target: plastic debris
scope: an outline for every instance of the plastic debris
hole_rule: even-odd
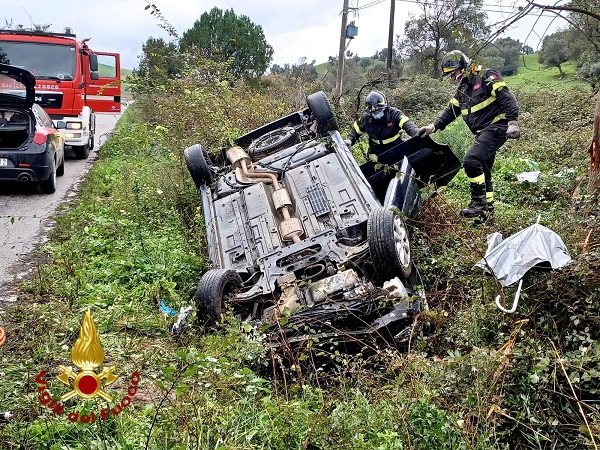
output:
[[[190,313],[192,309],[192,305],[184,308],[182,307],[179,313],[177,320],[172,327],[172,333],[178,335],[182,332],[184,328]]]
[[[3,328],[0,328],[0,346],[3,346],[6,341],[6,334]]]
[[[0,422],[8,422],[9,420],[12,416],[11,412],[0,412]]]
[[[520,183],[527,182],[534,183],[532,182],[537,182],[538,179],[540,175],[540,171],[532,171],[530,172],[523,172],[519,174],[517,174],[517,178]]]
[[[160,303],[161,311],[161,312],[167,314],[167,316],[174,316],[178,315],[178,312],[175,310],[166,305],[164,299],[161,299],[161,305]]]

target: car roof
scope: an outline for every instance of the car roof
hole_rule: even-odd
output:
[[[5,64],[0,64],[0,105],[7,106],[31,108],[35,100],[35,86],[36,80],[34,76],[26,70],[13,66]]]

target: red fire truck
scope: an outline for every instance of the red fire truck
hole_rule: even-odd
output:
[[[93,51],[87,44],[88,38],[79,42],[69,27],[62,33],[56,33],[39,30],[0,30],[0,62],[25,69],[36,77],[36,103],[43,107],[55,122],[66,121],[65,144],[72,146],[77,158],[85,159],[95,144],[95,113],[121,113],[121,103],[120,58],[119,54]]]

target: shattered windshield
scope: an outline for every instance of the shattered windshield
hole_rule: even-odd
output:
[[[0,41],[0,63],[8,64],[14,66],[25,69],[30,72],[38,79],[46,79],[73,80],[75,73],[76,66],[75,49],[75,45],[64,45],[8,41]]]

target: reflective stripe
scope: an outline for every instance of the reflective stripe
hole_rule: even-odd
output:
[[[500,120],[505,119],[506,119],[506,115],[505,113],[501,113],[494,118],[491,123],[493,124],[494,123]]]
[[[458,107],[459,106],[460,106],[459,102],[456,98],[452,98],[450,102],[453,105]]]
[[[487,202],[493,201],[494,196],[494,192],[493,191],[489,191],[487,192],[486,193],[486,199],[489,201]]]
[[[362,135],[364,132],[360,130],[360,129],[357,122],[354,122],[354,123],[353,127],[356,132],[360,135]]]
[[[468,181],[471,183],[480,184],[484,184],[485,182],[485,178],[484,174],[482,174],[478,176],[473,178],[468,178]]]
[[[380,144],[381,145],[387,144],[393,142],[399,138],[400,138],[401,132],[401,130],[398,134],[390,138],[383,140],[370,139],[373,141]]]
[[[399,124],[400,128],[402,128],[402,126],[410,119],[406,116],[401,116],[401,121],[400,119]]]
[[[495,83],[492,85],[492,95],[494,96],[496,95],[495,91],[497,90],[501,90],[504,87],[506,87],[506,83],[504,81],[500,81]]]
[[[474,113],[488,106],[495,101],[496,101],[496,97],[492,96],[476,105],[472,106],[470,109],[470,113]],[[469,114],[469,110],[461,110],[461,114],[463,115],[467,115]]]

